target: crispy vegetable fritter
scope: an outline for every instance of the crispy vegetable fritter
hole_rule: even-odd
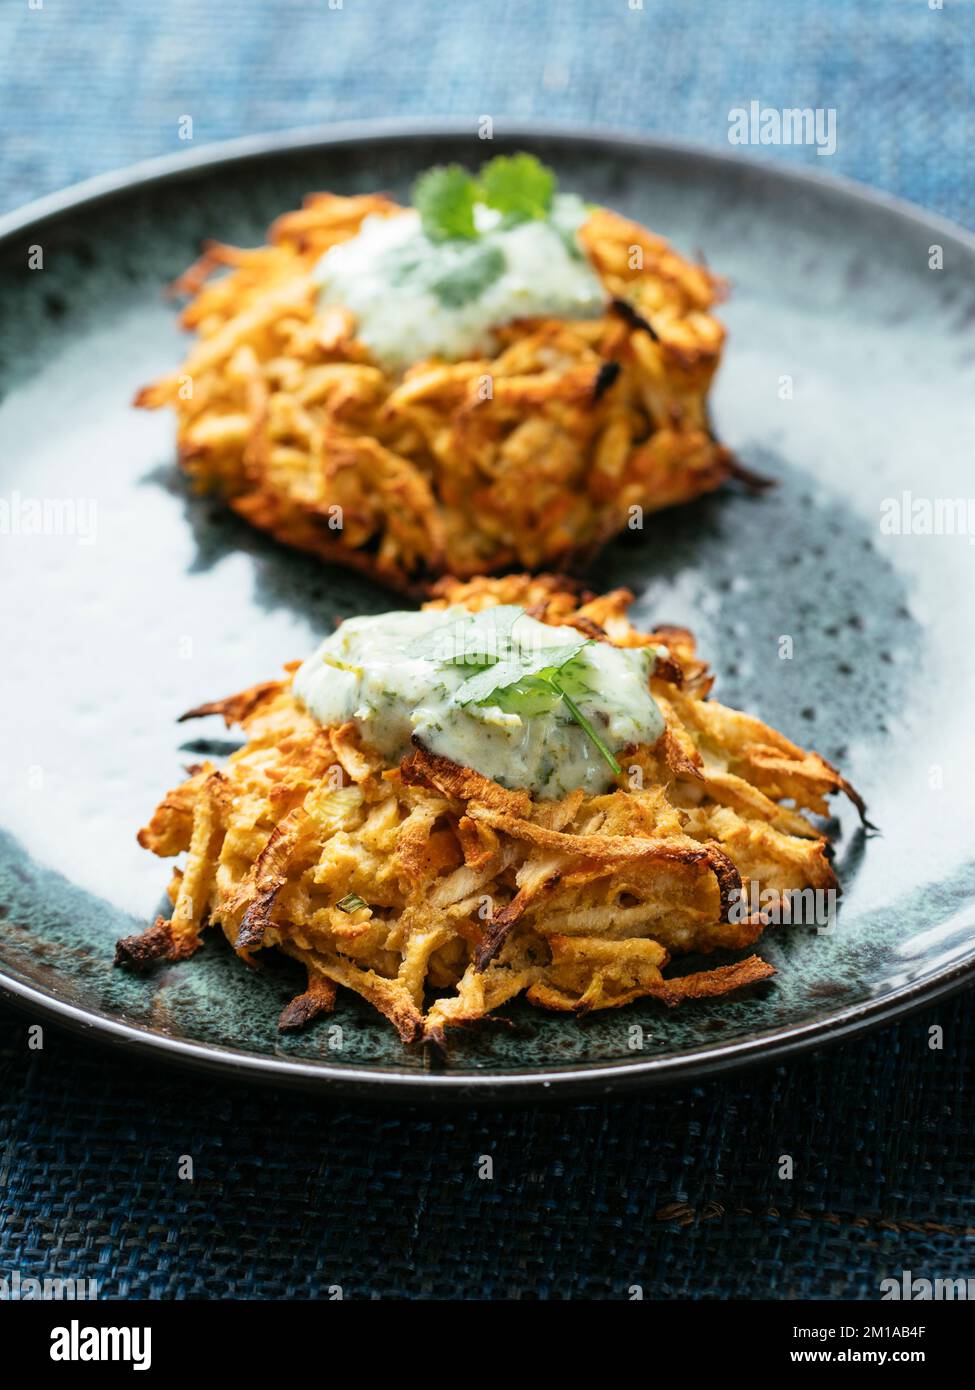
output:
[[[431,606],[520,604],[535,617],[620,646],[665,645],[650,684],[667,726],[656,744],[626,749],[616,787],[596,797],[576,791],[557,801],[541,801],[432,754],[421,745],[395,768],[360,740],[353,725],[323,728],[292,698],[290,676],[192,710],[187,717],[216,713],[245,729],[247,740],[222,770],[206,762],[165,797],[138,840],[160,856],[187,855],[171,882],[172,917],[118,944],[118,960],[138,968],[193,955],[206,925],[219,925],[238,954],[247,961],[275,946],[307,967],[308,988],[285,1008],[279,1026],[292,1029],[333,1008],[337,984],[356,991],[390,1019],[404,1041],[442,1040],[446,1027],[482,1019],[517,994],[545,1008],[583,1013],[651,996],[667,1004],[725,993],[775,972],[755,955],[734,964],[668,979],[662,973],[673,955],[751,946],[767,924],[764,914],[731,914],[729,904],[753,880],[774,893],[837,887],[825,840],[802,810],[825,815],[827,795],[842,789],[863,810],[857,794],[832,766],[749,715],[707,699],[712,681],[686,630],[668,627],[640,634],[625,617],[632,595],[623,589],[595,598],[558,577],[442,580]]]
[[[716,487],[737,468],[729,452],[715,442],[707,422],[706,397],[721,354],[724,330],[708,311],[723,287],[708,271],[679,257],[664,240],[608,210],[596,209],[578,235],[608,295],[611,308],[595,320],[527,319],[499,327],[497,355],[448,363],[433,358],[415,363],[402,377],[381,370],[355,335],[355,318],[342,306],[319,307],[313,268],[327,249],[356,235],[367,215],[393,216],[402,209],[385,197],[318,194],[271,226],[268,245],[252,251],[215,244],[176,286],[193,297],[182,318],[200,339],[180,370],[141,390],[136,404],[176,409],[181,465],[200,488],[221,493],[237,514],[286,543],[361,570],[397,589],[419,592],[430,577],[449,573],[459,577],[580,562],[645,512],[684,502]],[[212,271],[229,267],[230,273],[211,282]]]

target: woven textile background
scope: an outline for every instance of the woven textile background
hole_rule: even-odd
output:
[[[44,1052],[28,1051],[24,1019],[0,1010],[0,1274],[97,1278],[103,1296],[315,1297],[340,1284],[346,1297],[626,1298],[635,1283],[650,1297],[877,1297],[879,1279],[907,1268],[931,1277],[972,1275],[975,1012],[969,995],[858,1042],[796,1064],[618,1103],[539,1110],[405,1110],[321,1102],[201,1080],[50,1032]],[[195,144],[275,128],[368,116],[491,116],[619,124],[723,146],[729,108],[748,104],[836,107],[839,147],[828,161],[808,149],[767,149],[765,157],[818,163],[974,224],[975,2],[966,0],[790,0],[643,0],[518,0],[314,0],[41,0],[6,0],[0,20],[0,211],[99,171],[179,149],[178,118],[193,115]],[[177,1179],[180,1155],[194,1157],[194,1181]],[[478,1178],[481,1155],[494,1157],[494,1180]],[[796,1164],[791,1182],[777,1177],[784,1153]],[[944,1027],[943,1050],[928,1047],[932,1024]]]

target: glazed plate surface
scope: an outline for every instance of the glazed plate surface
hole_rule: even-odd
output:
[[[975,238],[922,213],[842,183],[710,153],[608,134],[522,130],[496,140],[492,152],[530,148],[555,167],[565,186],[640,219],[730,279],[729,343],[714,395],[715,429],[746,463],[780,482],[758,498],[736,488],[648,520],[645,529],[610,546],[589,573],[593,588],[633,587],[637,624],[687,624],[718,675],[715,692],[838,762],[866,798],[880,834],[865,834],[850,806],[837,805],[837,867],[845,890],[835,928],[774,927],[756,949],[778,969],[775,979],[740,996],[668,1012],[649,1002],[577,1021],[513,1006],[513,1027],[456,1034],[447,1059],[402,1046],[384,1019],[344,993],[332,1021],[287,1038],[275,1031],[278,1012],[301,982],[290,962],[249,971],[214,934],[197,958],[141,980],[112,968],[114,940],[140,930],[160,909],[169,866],[136,847],[134,834],[186,763],[236,746],[218,720],[178,726],[181,711],[274,675],[285,661],[306,655],[337,618],[398,604],[366,581],[278,547],[206,499],[190,498],[174,465],[173,419],[130,409],[135,388],[178,363],[185,345],[162,287],[192,260],[204,238],[256,245],[270,220],[311,190],[407,192],[414,174],[435,161],[479,159],[483,147],[458,130],[361,128],[256,142],[140,170],[37,205],[0,223],[0,468],[4,716],[0,739],[0,989],[31,1012],[176,1060],[278,1082],[408,1097],[601,1093],[786,1055],[882,1022],[970,982],[975,971],[975,848],[971,832],[972,696],[975,667],[975,503],[966,508],[975,422]]]

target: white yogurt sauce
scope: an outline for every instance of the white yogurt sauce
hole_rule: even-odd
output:
[[[346,620],[294,674],[295,696],[323,726],[353,721],[364,739],[394,764],[411,752],[414,734],[432,752],[474,769],[509,788],[523,788],[543,797],[559,797],[577,788],[599,794],[615,781],[607,761],[555,692],[517,701],[522,712],[501,708],[507,702],[460,705],[454,697],[475,668],[416,654],[417,643],[438,629],[449,636],[459,621],[471,619],[468,610],[458,607],[442,611],[394,612]],[[621,649],[602,642],[589,642],[559,674],[577,706],[613,754],[632,744],[654,744],[664,729],[664,720],[647,686],[656,656],[655,648]],[[509,631],[513,650],[536,655],[541,648],[562,648],[581,639],[576,629],[544,625],[519,610]]]
[[[590,318],[600,315],[608,295],[580,247],[576,233],[587,214],[583,202],[573,195],[558,195],[549,217],[506,227],[499,213],[480,204],[474,211],[479,237],[433,242],[423,233],[419,214],[412,209],[387,217],[372,215],[364,219],[359,234],[325,252],[316,269],[321,305],[344,305],[356,316],[358,337],[378,363],[394,372],[430,356],[453,360],[492,351],[493,329],[522,317]]]

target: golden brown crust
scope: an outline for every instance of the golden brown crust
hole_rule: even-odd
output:
[[[686,629],[667,628],[645,635],[628,624],[626,591],[597,596],[557,577],[516,575],[502,579],[444,580],[430,606],[521,603],[549,623],[574,625],[624,647],[666,641],[670,654],[650,680],[667,728],[655,745],[625,750],[617,785],[597,797],[578,790],[557,801],[540,801],[436,755],[420,744],[396,769],[360,741],[353,724],[323,729],[293,700],[289,680],[263,683],[240,695],[197,708],[240,722],[248,740],[221,772],[206,763],[166,797],[138,838],[158,855],[187,854],[171,885],[173,917],[119,944],[119,960],[136,968],[191,955],[206,924],[216,923],[246,960],[262,949],[279,948],[306,966],[309,986],[282,1013],[281,1027],[297,1028],[333,1008],[337,984],[356,991],[389,1019],[404,1040],[443,1040],[446,1028],[485,1019],[516,994],[541,1007],[583,1014],[649,996],[667,1005],[722,995],[773,974],[758,957],[669,979],[662,974],[673,955],[750,947],[768,923],[767,912],[730,912],[738,891],[758,884],[773,894],[836,887],[825,839],[803,811],[824,812],[828,794],[853,791],[835,768],[756,719],[706,699],[712,682]]]
[[[282,1011],[278,1020],[279,1032],[299,1031],[322,1015],[333,1011],[337,994],[337,987],[333,981],[321,975],[317,971],[309,970],[308,989],[291,1000]]]
[[[199,487],[221,493],[240,516],[288,544],[365,572],[394,588],[415,593],[444,571],[467,578],[510,568],[579,564],[642,513],[681,503],[717,487],[734,472],[734,461],[709,430],[705,402],[723,347],[723,328],[708,312],[724,288],[706,269],[681,259],[664,240],[610,211],[594,210],[580,232],[581,240],[613,303],[605,315],[595,320],[526,319],[500,328],[495,356],[455,362],[421,360],[399,378],[378,368],[356,337],[353,317],[343,308],[319,309],[312,269],[326,249],[356,234],[364,217],[402,211],[381,195],[347,198],[318,193],[271,227],[267,246],[251,251],[213,244],[174,288],[192,296],[182,320],[199,338],[180,370],[140,390],[136,405],[176,409],[181,465]]]

